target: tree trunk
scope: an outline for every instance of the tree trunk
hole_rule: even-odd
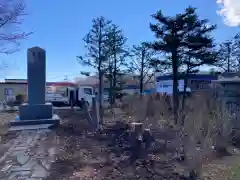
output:
[[[116,95],[116,91],[117,87],[116,89],[117,83],[117,56],[116,47],[117,49],[116,44],[116,31],[114,30],[116,30],[114,27],[113,40],[114,44],[113,45],[113,52],[114,60],[113,75],[113,88],[112,86],[113,90],[113,97],[112,101],[113,105],[115,103]]]
[[[113,100],[112,98],[113,102],[112,101],[113,105],[115,103],[116,95],[116,91],[117,87],[116,89],[117,83],[117,59],[116,54],[116,50],[114,47],[114,64],[113,79]]]
[[[113,87],[113,72],[114,74],[113,69],[113,65],[110,59],[109,61],[109,69],[108,67],[109,71],[108,77],[109,85],[109,92],[108,90],[109,94],[109,101],[111,108],[113,104],[113,90],[114,92]]]
[[[187,91],[188,81],[188,76],[189,72],[188,69],[184,77],[184,89],[182,97],[182,103],[181,108],[183,111],[185,107],[186,93],[187,95],[186,89]]]
[[[238,58],[238,69],[237,70],[239,74],[240,72],[240,58]]]
[[[227,44],[228,51],[227,64],[227,72],[230,72],[231,71],[230,66],[230,55],[231,51],[230,44]]]
[[[189,67],[188,65],[186,73],[184,77],[184,88],[182,96],[181,112],[181,125],[184,125],[185,118],[184,114],[185,106],[186,95],[186,91],[188,84]]]
[[[143,79],[141,74],[140,76],[140,97],[142,100],[143,92]]]
[[[103,58],[102,53],[102,42],[103,44],[102,39],[102,21],[100,21],[100,25],[99,25],[100,27],[99,32],[100,30],[99,35],[100,33],[98,44],[98,64],[99,82],[98,91],[99,107],[99,123],[102,124],[103,124],[103,115],[102,98],[102,94],[103,82],[102,84],[103,79],[103,75],[104,75],[102,71],[102,63],[103,59],[101,58]]]
[[[140,90],[140,97],[142,100],[143,92],[144,86],[143,88],[144,82],[143,84],[144,78],[144,66],[145,54],[145,50],[142,50],[141,64],[140,75],[140,88],[139,86]]]
[[[114,97],[113,93],[114,95],[113,90],[114,92],[113,87],[113,81],[112,77],[110,77],[109,80],[109,102],[111,106],[114,104],[113,100],[114,102],[113,98],[114,99],[113,95]],[[109,75],[111,76],[113,75]]]
[[[102,84],[103,80],[103,75],[100,69],[99,80],[99,87],[98,91],[100,92],[98,94],[99,98],[98,96],[99,102],[99,119],[100,117],[99,122],[101,124],[103,124],[103,110],[102,101],[103,97],[102,99],[103,89],[103,82]]]
[[[230,58],[228,54],[227,63],[227,72],[230,72]]]
[[[172,62],[173,78],[173,109],[174,123],[177,124],[178,122],[178,109],[179,105],[178,86],[178,63],[177,52],[173,52],[172,55]]]

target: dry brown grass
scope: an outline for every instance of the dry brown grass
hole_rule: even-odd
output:
[[[11,112],[13,113],[9,112],[1,112],[0,115],[0,136],[5,135],[7,132],[9,127],[9,123],[11,120],[15,120],[17,113],[18,112]]]
[[[16,113],[2,112],[0,114],[0,157],[2,157],[6,151],[7,151],[10,146],[10,142],[14,139],[16,138],[17,134],[15,133],[10,133],[8,132],[9,126],[9,121],[14,120],[16,116]]]
[[[147,96],[143,96],[142,99],[139,96],[135,95],[131,96],[127,96],[122,99],[121,109],[129,116],[130,116],[132,121],[135,122],[139,122],[143,123],[145,127],[150,128],[156,128],[161,127],[163,123],[166,123],[171,122],[172,118],[172,114],[170,109],[171,107],[171,101],[170,97],[166,96],[162,96],[155,94],[153,95]]]
[[[202,165],[203,164],[212,159],[216,158],[216,150],[222,150],[229,145],[229,136],[231,132],[232,126],[230,119],[229,113],[222,107],[219,99],[215,98],[215,94],[214,90],[210,92],[199,92],[194,94],[193,96],[186,99],[184,111],[179,111],[179,119],[184,118],[184,126],[176,125],[174,127],[179,130],[179,135],[178,137],[184,147],[184,150],[187,157],[186,166],[190,170],[196,170],[201,173]],[[154,94],[154,95],[145,96],[141,99],[137,96],[132,96],[124,97],[121,104],[121,108],[127,115],[132,117],[131,120],[135,122],[142,122],[145,126],[145,127],[154,129],[163,128],[169,125],[173,126],[172,112],[171,111],[172,104],[171,103],[171,98],[165,95]]]
[[[203,167],[203,175],[202,180],[239,180],[239,176],[240,170],[239,172],[240,162],[240,156],[238,155],[233,155],[235,156],[231,156],[225,157],[221,159],[217,159],[207,164],[204,164]]]
[[[230,127],[228,123],[228,114],[220,108],[218,100],[213,98],[212,93],[201,93],[194,95],[186,100],[186,107],[183,113],[185,117],[185,121],[184,126],[177,126],[172,127],[177,129],[179,133],[176,137],[177,142],[175,147],[179,149],[181,144],[183,145],[186,157],[186,161],[178,164],[180,170],[182,167],[188,171],[195,170],[201,173],[203,164],[207,164],[209,160],[215,159],[215,153],[211,146],[227,146],[227,136],[230,131]],[[101,140],[97,140],[90,136],[82,136],[81,131],[87,128],[82,120],[81,123],[82,114],[61,111],[57,112],[64,121],[62,125],[64,127],[58,129],[58,133],[64,148],[62,149],[59,157],[61,156],[60,161],[54,165],[49,178],[56,179],[56,177],[63,177],[76,179],[87,178],[91,179],[96,169],[101,177],[108,177],[108,179],[124,179],[128,171],[132,173],[140,166],[121,167],[123,173],[114,173],[115,165],[103,162],[109,160],[103,159],[108,157],[110,151],[106,143]],[[149,96],[145,96],[141,99],[137,96],[133,96],[123,97],[122,102],[118,102],[111,112],[108,108],[104,117],[104,123],[112,122],[116,120],[120,120],[130,122],[142,122],[146,128],[157,129],[163,129],[172,124],[171,98],[167,96],[155,95]],[[71,133],[64,128],[70,124],[76,123],[79,131],[75,133]],[[168,154],[160,153],[156,156],[162,161],[171,159]],[[167,170],[157,166],[156,170],[168,171]],[[187,135],[184,137],[180,135],[185,134]],[[165,164],[171,164],[171,161]],[[145,175],[150,173],[144,172]],[[142,173],[144,170],[140,168]],[[114,112],[114,118],[112,116]],[[101,157],[99,159],[95,157]]]

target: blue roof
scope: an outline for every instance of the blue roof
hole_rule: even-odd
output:
[[[188,79],[195,80],[216,80],[218,79],[217,76],[212,75],[208,74],[189,74],[188,77],[189,75]],[[172,80],[173,76],[172,78],[172,75],[164,75],[162,76],[157,76],[156,79],[157,82],[163,80]]]
[[[139,85],[124,85],[123,89],[139,89]]]
[[[125,85],[124,84],[123,89],[139,89],[140,88],[139,85]],[[104,88],[104,91],[109,91],[110,88]]]
[[[156,90],[155,88],[151,88],[153,89],[144,90],[144,94],[151,94],[157,91]]]

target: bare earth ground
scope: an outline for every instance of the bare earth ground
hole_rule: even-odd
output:
[[[225,157],[219,160],[215,160],[203,166],[203,170],[204,174],[206,180],[239,180],[240,178],[240,156],[238,155],[232,155],[234,156]]]
[[[83,119],[79,111],[72,112],[71,110],[59,110],[57,112],[63,120],[61,127],[54,130],[57,133],[51,133],[44,141],[44,146],[55,144],[58,146],[57,160],[52,164],[49,175],[45,180],[73,180],[84,179],[88,180],[113,179],[119,180],[130,179],[160,179],[160,176],[154,175],[151,167],[141,166],[140,160],[137,164],[130,165],[123,160],[129,155],[124,155],[120,157],[116,157],[116,155],[110,152],[106,143],[90,136],[86,137],[83,132],[87,127],[87,123]],[[240,156],[234,156],[226,157],[220,160],[216,160],[203,166],[205,176],[207,180],[235,180],[239,179],[236,174],[240,169]],[[9,147],[12,140],[16,137],[16,133],[8,133],[6,134],[8,126],[7,125],[9,121],[15,118],[16,113],[1,113],[0,116],[1,123],[0,128],[0,135],[1,139],[0,146],[0,157]],[[158,164],[160,173],[164,171],[172,170],[166,166],[168,165],[161,163],[167,158],[159,154],[160,155],[155,156],[156,159],[161,159]],[[71,128],[72,124],[76,125],[77,129],[73,132]],[[115,163],[120,161],[122,163]]]
[[[65,180],[69,179],[71,180],[84,179],[88,180],[95,179],[97,180],[104,179],[159,179],[159,175],[153,175],[151,168],[137,165],[130,165],[122,160],[121,163],[116,163],[119,159],[123,159],[127,156],[118,157],[109,151],[106,142],[100,141],[95,138],[83,136],[83,129],[87,127],[86,122],[82,121],[78,122],[81,120],[76,112],[72,114],[67,111],[58,112],[61,117],[64,118],[64,123],[61,128],[57,129],[57,134],[61,148],[57,161],[52,166],[51,173],[47,180],[60,179]],[[233,176],[232,173],[240,163],[240,156],[230,156],[207,164],[203,166],[205,179],[214,180],[226,180]],[[73,132],[68,128],[71,123],[75,124],[77,120],[77,131]],[[154,157],[163,161],[167,158],[160,154],[159,154]],[[159,165],[159,171],[163,170],[163,165]],[[167,166],[164,171],[168,171]]]
[[[0,112],[0,136],[4,135],[4,133],[5,135],[8,129],[8,125],[9,121],[14,120],[17,114],[16,112]]]
[[[8,131],[8,127],[9,121],[14,120],[16,116],[17,113],[15,112],[0,112],[0,156],[1,158],[6,151],[11,145],[12,140],[15,138],[16,138],[17,134],[15,133],[7,133]]]
[[[60,128],[56,129],[56,135],[61,147],[56,162],[52,165],[51,172],[47,180],[53,180],[57,179],[61,180],[66,179],[85,179],[83,178],[93,179],[93,176],[96,176],[98,170],[102,165],[106,163],[107,152],[105,152],[106,146],[102,143],[98,141],[95,141],[86,137],[83,132],[87,127],[86,121],[81,118],[81,112],[77,111],[73,112],[66,110],[58,111],[59,116],[64,119]],[[72,124],[77,127],[73,133],[71,130]],[[98,173],[98,177],[103,175]]]

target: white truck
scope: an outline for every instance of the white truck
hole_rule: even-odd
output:
[[[64,87],[58,88],[56,91],[56,88],[47,87],[46,92],[46,102],[51,102],[54,106],[58,106],[62,105],[67,106],[77,106],[82,107],[83,101],[84,99],[90,107],[92,104],[92,99],[95,94],[94,92],[94,88],[90,86],[81,86],[77,87]]]
[[[92,99],[95,95],[95,92],[93,87],[89,86],[80,86],[77,88],[67,88],[67,93],[69,100],[69,105],[74,106],[79,106],[81,109],[84,101],[89,105],[87,106],[91,107],[92,105]]]
[[[64,93],[48,92],[46,94],[46,102],[50,102],[54,105],[56,106],[59,105],[63,105],[68,106],[69,104],[69,100],[68,95],[67,97]]]
[[[67,93],[66,95],[66,91],[68,87],[60,86],[47,86],[46,89],[46,94],[45,99],[46,97],[46,102],[50,102],[54,105],[56,106],[59,105],[65,105],[65,106],[69,105],[69,99]]]
[[[72,89],[74,88],[68,89],[69,101],[71,106],[79,106],[81,108],[83,104],[84,101],[87,102],[88,106],[91,107],[92,105],[92,101],[93,97],[95,97],[97,102],[98,100],[98,90],[91,86],[79,86],[78,88]],[[108,93],[104,92],[106,93],[103,92],[102,97],[102,105],[104,106],[108,106],[109,104],[109,97]]]

